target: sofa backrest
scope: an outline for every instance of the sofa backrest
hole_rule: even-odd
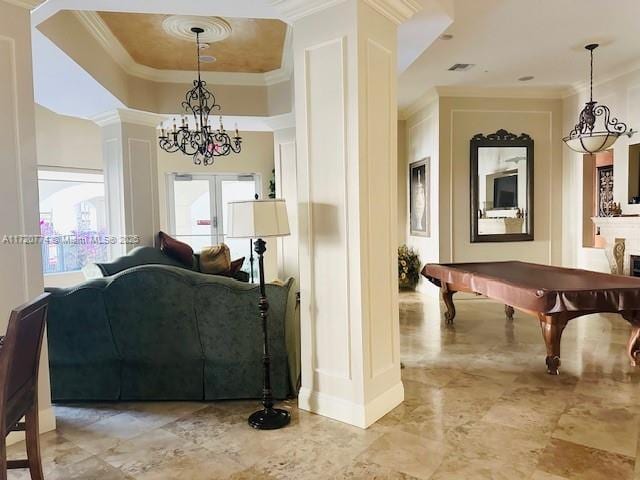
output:
[[[133,267],[145,265],[165,265],[179,267],[185,269],[193,268],[193,266],[189,267],[170,257],[157,248],[146,246],[141,246],[133,249],[125,255],[118,258],[110,262],[92,264],[84,269],[85,275],[89,278],[96,278],[98,272],[105,277],[114,275]]]
[[[194,309],[194,295],[193,284],[183,270],[172,267],[150,265],[131,269],[113,277],[103,292],[107,315],[110,323],[116,347],[123,359],[136,362],[146,362],[160,365],[164,362],[172,362],[176,360],[194,360],[203,358]]]
[[[62,289],[54,288],[45,289],[51,293],[50,299],[47,334],[49,345],[56,345],[53,349],[49,348],[49,359],[51,363],[62,365],[74,363],[78,352],[82,352],[83,358],[89,363],[100,363],[118,356],[105,308],[103,294],[105,287],[110,283],[105,279],[94,279],[75,287]]]

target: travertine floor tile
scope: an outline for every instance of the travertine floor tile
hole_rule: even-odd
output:
[[[552,439],[542,455],[538,464],[538,470],[574,480],[626,480],[633,479],[634,471],[634,462],[633,458],[556,439]]]
[[[555,438],[631,457],[635,457],[637,449],[637,442],[640,429],[640,416],[636,414],[625,406],[605,401],[601,401],[584,396],[579,396],[576,400],[576,404],[565,412],[560,418],[557,427],[551,435]]]
[[[283,480],[371,479],[390,480],[463,480],[486,479],[517,480],[640,480],[640,369],[631,368],[623,350],[629,326],[615,315],[594,315],[572,321],[563,335],[561,376],[547,376],[544,363],[544,347],[537,319],[517,312],[514,322],[506,321],[501,303],[467,297],[457,301],[458,316],[453,327],[443,325],[439,302],[417,293],[404,293],[400,295],[401,351],[405,401],[366,431],[297,409],[295,400],[280,403],[292,413],[291,425],[279,431],[256,431],[247,426],[247,416],[259,407],[259,401],[91,404],[56,406],[58,431],[42,436],[43,463],[46,480]],[[9,458],[24,458],[24,443],[8,448]],[[27,471],[10,471],[8,480],[29,480]]]

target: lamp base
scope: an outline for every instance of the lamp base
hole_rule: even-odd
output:
[[[291,416],[287,410],[271,408],[269,409],[263,409],[250,415],[248,422],[251,427],[261,430],[271,430],[283,428],[290,423]]]

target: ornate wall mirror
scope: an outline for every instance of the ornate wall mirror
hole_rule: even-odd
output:
[[[534,239],[533,227],[534,223],[533,179],[534,171],[534,143],[531,137],[524,133],[519,136],[503,130],[488,135],[477,134],[470,141],[471,174],[471,242],[497,242],[530,241]]]

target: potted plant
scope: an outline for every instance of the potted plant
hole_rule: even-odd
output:
[[[398,264],[399,286],[401,289],[412,290],[414,291],[419,281],[420,269],[421,265],[419,256],[417,252],[406,245],[402,245],[398,250]]]

